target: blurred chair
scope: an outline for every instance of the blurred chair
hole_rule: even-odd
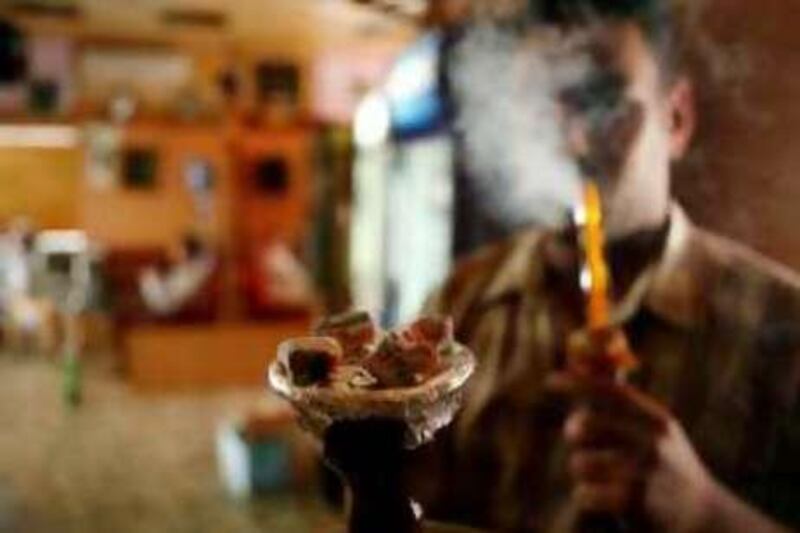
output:
[[[157,266],[165,266],[167,262],[167,256],[163,249],[155,247],[116,249],[108,252],[103,267],[103,273],[111,294],[111,306],[115,324],[117,329],[121,330],[133,324],[152,321],[154,318],[146,307],[139,294],[139,279],[141,272],[150,267]]]

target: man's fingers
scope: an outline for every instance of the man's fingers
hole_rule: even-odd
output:
[[[588,450],[575,452],[570,458],[569,465],[570,474],[577,483],[603,483],[622,482],[627,483],[633,481],[636,477],[636,469],[631,459],[624,457],[618,450]]]
[[[651,448],[657,439],[659,434],[652,431],[651,426],[635,418],[625,417],[616,417],[606,413],[599,413],[588,407],[582,407],[572,412],[564,423],[564,437],[568,444],[575,448],[587,447],[592,448],[615,448],[632,451]]]
[[[573,500],[581,511],[595,513],[599,513],[620,514],[625,512],[629,505],[630,499],[630,485],[626,483],[613,482],[609,483],[578,483],[573,490]]]
[[[623,384],[620,388],[621,395],[627,400],[629,405],[636,406],[641,414],[645,415],[652,422],[661,429],[665,429],[672,416],[668,409],[653,398],[634,388]]]
[[[616,383],[606,380],[596,380],[578,377],[568,373],[558,373],[549,375],[544,385],[551,393],[570,397],[587,405],[597,412],[606,412],[618,417],[630,417],[638,419],[641,423],[655,429],[664,430],[671,417],[669,411],[652,398],[630,386]]]
[[[570,373],[564,372],[553,372],[546,377],[544,387],[551,392],[556,394],[567,395],[575,395],[579,390],[579,385],[577,380]]]

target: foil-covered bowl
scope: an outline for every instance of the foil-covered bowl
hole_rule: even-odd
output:
[[[278,356],[270,366],[268,373],[268,382],[272,389],[291,403],[298,414],[300,425],[322,440],[331,424],[339,421],[378,418],[402,420],[406,424],[405,447],[413,449],[431,441],[437,432],[451,423],[461,404],[464,386],[475,370],[476,362],[474,355],[464,346],[456,344],[443,359],[444,367],[439,373],[417,386],[404,388],[374,390],[355,387],[339,388],[315,385],[308,387],[295,386],[292,382],[288,366],[289,354],[299,347],[312,347],[311,338],[284,341],[278,348]]]

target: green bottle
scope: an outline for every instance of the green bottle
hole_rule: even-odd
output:
[[[62,390],[66,405],[72,407],[76,407],[80,405],[82,401],[82,371],[80,359],[74,351],[68,351],[65,355],[63,365],[63,386]]]

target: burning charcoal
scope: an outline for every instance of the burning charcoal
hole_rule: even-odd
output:
[[[453,338],[453,324],[450,318],[429,317],[420,319],[404,328],[383,334],[365,312],[352,312],[326,319],[314,329],[317,336],[290,341],[282,355],[283,364],[295,385],[299,387],[318,385],[342,391],[358,389],[365,390],[412,387],[420,385],[442,371],[455,345]]]
[[[320,337],[318,338],[303,338],[286,342],[279,350],[279,359],[292,383],[299,387],[307,387],[319,384],[327,384],[330,380],[331,376],[340,363],[342,358],[341,348],[336,340],[331,338]]]
[[[321,322],[315,329],[315,334],[332,337],[339,341],[343,348],[345,359],[349,361],[359,361],[368,355],[372,346],[377,342],[379,334],[378,329],[368,313],[361,311],[354,311],[331,317]]]
[[[367,359],[364,363],[365,368],[377,379],[381,387],[391,388],[416,386],[422,383],[437,373],[440,368],[440,360],[434,346],[428,343],[411,343],[407,337],[392,333],[381,344],[376,353]]]
[[[292,381],[296,386],[303,387],[327,383],[337,363],[336,359],[327,352],[319,350],[311,350],[299,349],[292,352],[289,359],[289,367],[291,374]]]
[[[427,317],[418,320],[407,327],[405,331],[409,332],[415,340],[437,346],[441,343],[448,342],[453,342],[453,323],[451,318]]]

